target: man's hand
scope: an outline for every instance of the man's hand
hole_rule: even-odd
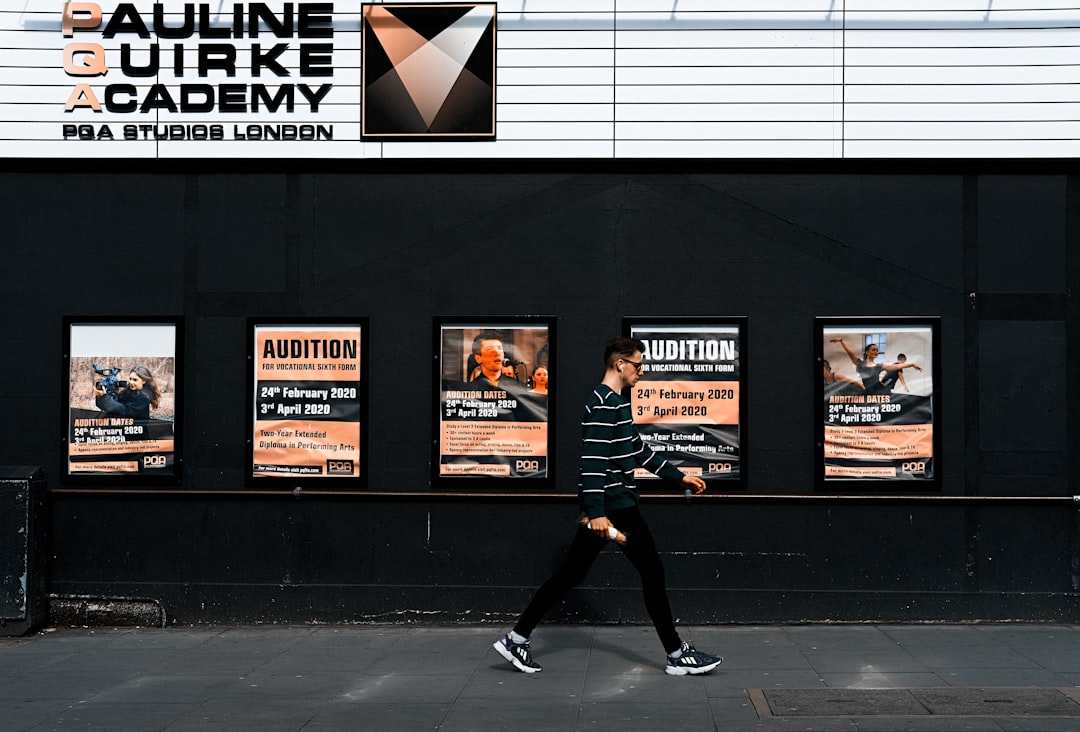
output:
[[[688,475],[685,474],[681,482],[683,486],[692,490],[695,496],[703,493],[706,489],[706,484],[704,480],[699,477]]]
[[[603,516],[601,517],[593,518],[589,520],[588,527],[596,534],[601,537],[606,539],[610,537],[608,531],[612,525],[610,520]]]

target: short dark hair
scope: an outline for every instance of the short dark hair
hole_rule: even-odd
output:
[[[480,352],[481,342],[485,340],[498,340],[501,344],[504,340],[502,333],[496,330],[489,329],[483,331],[474,338],[472,346],[472,353],[477,356]]]
[[[610,368],[618,359],[628,360],[630,356],[638,352],[644,353],[645,349],[645,345],[640,339],[624,337],[616,337],[610,339],[606,345],[604,353],[604,360],[605,368]]]

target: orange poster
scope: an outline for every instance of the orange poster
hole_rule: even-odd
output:
[[[257,325],[254,331],[254,378],[252,456],[252,477],[357,477],[361,475],[362,383],[362,325]]]

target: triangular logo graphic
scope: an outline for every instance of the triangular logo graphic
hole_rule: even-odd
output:
[[[464,4],[386,5],[363,5],[363,73],[362,134],[365,139],[494,139],[495,4]]]

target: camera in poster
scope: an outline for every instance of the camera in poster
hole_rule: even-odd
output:
[[[358,478],[361,474],[362,352],[362,325],[254,325],[254,379],[252,459],[251,477]]]
[[[935,464],[934,329],[931,324],[890,324],[886,322],[825,325],[822,329],[823,445],[823,477],[826,481],[873,480],[935,481]]]
[[[173,477],[177,475],[176,445],[177,381],[177,325],[173,323],[70,323],[68,327],[68,432],[67,476],[126,475]]]
[[[688,474],[708,480],[742,480],[742,420],[741,327],[737,324],[659,324],[655,322],[631,323],[628,333],[645,344],[641,378],[630,394],[634,419],[643,440],[654,450]],[[640,469],[636,478],[647,480],[656,477]]]
[[[439,450],[438,477],[547,478],[549,466],[549,396],[553,379],[548,325],[490,324],[444,324],[439,326],[439,397],[438,438]]]

